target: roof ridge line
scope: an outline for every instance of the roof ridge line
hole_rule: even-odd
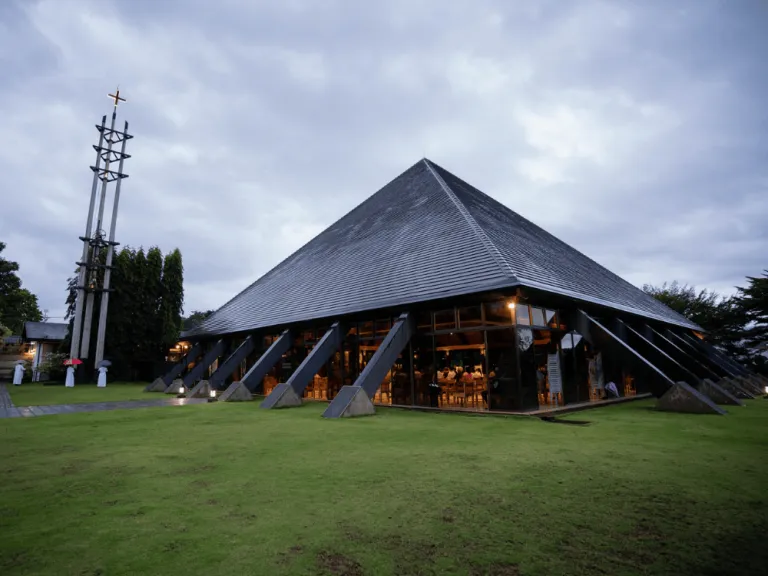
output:
[[[427,158],[423,158],[423,161],[432,175],[438,182],[443,190],[448,196],[468,223],[472,230],[484,246],[490,255],[496,262],[502,272],[508,274],[513,282],[518,281],[517,275],[503,257],[497,247],[470,213],[464,204],[459,199],[452,190],[438,173]]]

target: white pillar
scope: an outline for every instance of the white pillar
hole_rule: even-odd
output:
[[[43,342],[33,342],[36,348],[35,355],[33,359],[32,368],[32,381],[39,381],[38,367],[40,363],[40,360],[42,353]]]

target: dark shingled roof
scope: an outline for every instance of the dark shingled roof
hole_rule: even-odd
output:
[[[423,159],[362,203],[192,329],[182,335],[188,337],[239,332],[485,291],[522,285],[582,300],[669,323],[699,329],[696,325],[537,226],[427,159]],[[473,273],[450,273],[454,269]]]
[[[67,323],[31,322],[25,322],[22,334],[22,338],[27,341],[63,341],[67,336],[69,327]]]

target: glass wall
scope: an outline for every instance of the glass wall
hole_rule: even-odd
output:
[[[524,410],[521,395],[517,356],[515,348],[516,335],[512,327],[504,329],[487,331],[487,388],[481,393],[484,408],[492,410],[511,411],[520,411]]]
[[[411,347],[413,360],[414,398],[414,405],[418,406],[439,407],[439,391],[437,383],[437,368],[434,351],[434,336],[430,333],[417,333],[411,340]],[[427,327],[421,326],[431,332],[431,325]],[[417,331],[420,329],[417,324]]]
[[[413,310],[416,332],[382,381],[373,398],[374,404],[416,406],[458,410],[488,410],[520,412],[551,408],[602,397],[604,386],[602,360],[577,333],[568,333],[558,311],[548,307],[500,299],[481,303],[466,302],[453,307]],[[350,325],[340,348],[317,373],[305,390],[304,398],[325,401],[332,400],[343,385],[353,385],[392,328],[396,320],[384,314],[357,320]],[[264,379],[264,393],[269,393],[278,382],[285,382],[325,333],[327,326],[302,331],[295,339],[292,347]],[[633,390],[631,375],[622,374],[620,382],[624,390]],[[275,337],[265,338],[265,349]]]
[[[561,341],[562,362],[561,366],[564,384],[563,389],[564,403],[570,404],[590,401],[590,392],[588,372],[589,359],[592,355],[587,343],[577,331],[565,333]]]
[[[434,343],[439,372],[437,376],[437,383],[440,388],[440,406],[454,408],[481,408],[483,404],[482,394],[486,386],[485,332],[482,330],[447,333],[436,333],[434,339]]]

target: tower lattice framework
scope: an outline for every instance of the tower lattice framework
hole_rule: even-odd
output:
[[[103,116],[101,124],[96,126],[99,133],[99,144],[92,146],[96,152],[96,164],[90,167],[93,172],[93,180],[85,234],[79,238],[83,243],[82,257],[78,263],[77,294],[70,352],[70,359],[87,360],[90,354],[91,331],[96,295],[101,294],[94,365],[98,365],[104,358],[104,348],[109,300],[112,265],[115,246],[120,245],[115,240],[116,227],[122,180],[129,176],[123,172],[124,161],[131,156],[125,153],[127,141],[134,137],[128,133],[128,122],[124,121],[124,127],[122,131],[115,128],[118,103],[125,102],[118,89],[115,94],[108,94],[115,101],[110,126],[106,126],[107,116]],[[109,187],[114,182],[111,220],[108,233],[103,229],[104,215]],[[97,192],[99,192],[98,209],[96,205]],[[118,169],[112,169],[116,163]]]

